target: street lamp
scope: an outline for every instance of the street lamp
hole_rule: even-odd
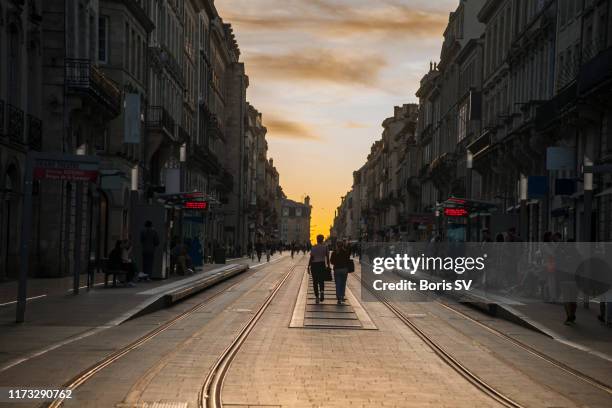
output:
[[[520,176],[519,187],[520,209],[520,225],[519,234],[523,240],[527,240],[528,230],[527,204],[528,192],[528,177],[521,173]]]
[[[582,241],[587,242],[591,242],[591,226],[592,210],[593,188],[593,161],[585,155],[584,159],[583,172],[584,208],[584,220]]]
[[[472,184],[473,154],[470,150],[466,150],[466,188],[465,186],[466,191],[465,198],[467,199],[471,199],[472,193]],[[466,232],[466,241],[470,241],[472,233],[471,228],[471,221],[468,215],[467,219]]]
[[[137,165],[131,169],[131,191],[138,191],[138,189],[139,169]]]

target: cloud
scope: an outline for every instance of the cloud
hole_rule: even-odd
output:
[[[301,122],[288,120],[269,114],[264,117],[264,124],[268,130],[267,135],[271,137],[280,138],[314,140],[318,140],[319,138],[314,132],[311,126]]]
[[[261,53],[251,54],[246,58],[249,72],[255,72],[258,78],[264,76],[278,80],[279,78],[297,80],[334,82],[338,84],[374,86],[378,81],[380,72],[387,64],[386,59],[380,55],[352,55],[344,52],[321,49],[303,49],[298,52],[294,51],[284,54],[269,54]]]
[[[359,122],[352,121],[348,121],[350,122],[345,123],[344,127],[350,129],[358,129],[367,128],[371,127],[368,124]]]
[[[310,0],[306,2],[287,2],[279,3],[276,12],[254,13],[246,13],[236,14],[229,11],[225,14],[226,19],[242,29],[246,29],[275,31],[298,30],[326,36],[339,37],[367,34],[400,35],[408,35],[420,37],[440,37],[448,21],[448,13],[419,9],[403,4],[395,2],[386,2],[376,5],[368,5],[364,7],[357,7],[346,4],[317,0]]]

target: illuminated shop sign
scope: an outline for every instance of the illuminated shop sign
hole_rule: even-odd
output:
[[[209,204],[205,201],[186,201],[184,204],[184,208],[186,209],[201,210],[206,210]]]
[[[461,217],[468,216],[468,212],[466,209],[462,208],[445,208],[444,211],[444,215],[450,217]]]

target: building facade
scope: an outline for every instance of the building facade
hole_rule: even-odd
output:
[[[285,245],[295,244],[298,245],[307,245],[310,241],[310,228],[311,214],[310,197],[306,196],[303,203],[297,202],[283,197],[280,201],[280,241]]]
[[[405,190],[405,205],[416,233],[407,239],[480,240],[485,229],[494,235],[514,229],[522,240],[539,241],[546,231],[558,232],[566,239],[589,241],[609,240],[612,236],[611,211],[612,179],[605,165],[609,163],[612,83],[612,13],[610,1],[575,0],[488,0],[484,1],[460,1],[457,9],[450,14],[438,62],[432,62],[416,93],[419,100],[416,136],[402,157],[403,178],[400,184]],[[383,207],[379,201],[393,184],[394,177],[388,173],[384,140],[374,144],[367,162],[354,176],[353,197],[357,187],[361,192],[361,218],[372,232],[380,229]],[[457,216],[444,210],[449,207],[460,207],[466,211]],[[341,206],[337,218],[343,220],[346,206]],[[380,230],[376,238],[391,239]]]
[[[258,236],[279,237],[280,200],[284,197],[276,168],[267,154],[266,132],[260,113],[246,102],[248,79],[232,27],[223,21],[212,0],[0,0],[0,247],[0,279],[15,278],[18,268],[25,162],[28,150],[95,157],[100,164],[97,182],[46,180],[34,183],[32,246],[29,254],[32,277],[58,277],[86,271],[93,260],[105,257],[118,239],[131,239],[135,244],[145,216],[156,213],[155,225],[168,252],[171,241],[198,238],[206,250],[216,243],[243,251]],[[188,210],[174,200],[177,195],[207,201],[205,212]]]

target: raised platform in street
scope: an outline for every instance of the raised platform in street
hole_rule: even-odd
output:
[[[310,275],[306,271],[303,275],[298,295],[289,327],[296,328],[357,329],[375,330],[377,329],[372,320],[348,286],[346,289],[346,302],[340,305],[337,304],[335,285],[333,281],[329,282],[325,282],[325,297],[323,302],[317,304]]]
[[[26,322],[22,324],[15,323],[15,307],[13,302],[0,307],[0,350],[0,372],[26,360],[46,353],[68,344],[97,334],[107,329],[118,326],[132,318],[171,306],[184,299],[252,268],[256,268],[266,264],[254,262],[247,258],[240,258],[230,264],[222,265],[204,265],[195,275],[175,276],[165,280],[136,283],[136,287],[111,287],[97,286],[89,291],[84,290],[78,295],[68,293],[49,295],[27,302]],[[275,257],[270,263],[277,262],[282,257]]]

